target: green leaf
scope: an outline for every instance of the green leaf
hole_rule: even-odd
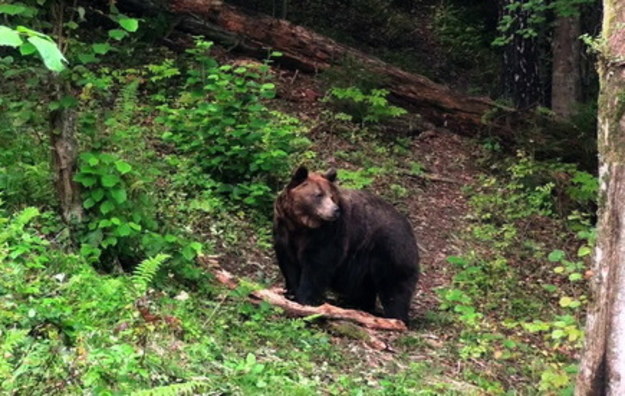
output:
[[[542,285],[542,287],[547,291],[552,293],[557,291],[557,287],[554,285],[548,284]]]
[[[70,21],[65,24],[65,25],[68,29],[73,30],[77,29],[79,26],[76,22],[72,21]]]
[[[78,11],[79,16],[79,20],[84,21],[85,19],[85,11],[84,7],[80,6],[76,8],[77,13]]]
[[[74,178],[74,180],[86,187],[90,187],[94,185],[97,181],[96,177],[90,176],[82,173],[78,173]]]
[[[86,64],[95,63],[99,61],[99,59],[92,53],[78,53],[78,58],[81,63]]]
[[[196,255],[196,251],[189,245],[188,245],[183,248],[182,253],[183,257],[187,260],[190,261],[194,259]]]
[[[44,39],[40,37],[34,36],[36,37],[29,37],[28,41],[35,46],[40,55],[41,56],[46,67],[50,70],[58,72],[62,71],[65,67],[63,63],[67,61],[55,43],[49,40]]]
[[[25,14],[28,9],[28,8],[22,5],[4,4],[0,6],[0,14],[13,15],[11,16]],[[0,35],[1,37],[1,32]]]
[[[119,183],[120,182],[120,178],[116,175],[104,175],[101,180],[102,185],[105,187],[112,187]]]
[[[122,224],[117,228],[116,233],[119,236],[126,236],[130,235],[131,231],[131,229],[127,223],[123,223],[125,224]]]
[[[72,95],[65,95],[61,100],[60,98],[59,105],[63,108],[70,108],[78,106],[78,102],[77,98]]]
[[[124,203],[127,199],[127,194],[125,189],[123,188],[119,188],[117,189],[111,190],[111,195],[115,201],[119,204],[120,204]]]
[[[551,262],[558,262],[562,260],[565,256],[565,252],[561,250],[553,250],[548,256],[548,260]]]
[[[106,200],[100,207],[100,211],[102,214],[106,214],[113,210],[115,206],[113,202]]]
[[[99,160],[97,156],[91,155],[88,159],[87,161],[89,165],[94,166],[99,164]]]
[[[25,55],[30,55],[36,52],[36,47],[30,43],[28,42],[24,42],[19,48],[21,54],[27,56]],[[1,32],[0,34],[1,36]]]
[[[126,162],[121,160],[119,160],[115,162],[116,169],[122,174],[125,174],[129,172],[132,170],[132,166]]]
[[[565,297],[567,296],[563,297],[559,300],[559,305],[562,307],[567,307],[572,305],[573,301],[570,297]]]
[[[123,39],[127,34],[124,30],[116,29],[111,29],[113,30],[109,30],[108,35],[112,38],[119,41]]]
[[[83,204],[84,208],[88,209],[94,206],[95,205],[95,201],[91,198],[89,198],[85,200]]]
[[[0,45],[15,47],[22,45],[22,40],[18,32],[12,29],[5,26],[0,25]]]
[[[583,275],[579,273],[573,273],[569,275],[569,280],[573,282],[578,281],[582,279],[583,279]]]
[[[117,238],[111,236],[103,240],[101,244],[103,246],[101,247],[115,246],[117,243]]]
[[[90,195],[93,200],[97,202],[98,202],[103,199],[104,195],[104,190],[100,188],[97,189],[92,191]]]
[[[130,18],[124,17],[126,18],[120,18],[118,22],[122,28],[123,27],[126,31],[133,32],[137,31],[138,27],[138,20],[134,18]]]
[[[110,44],[106,43],[96,43],[98,44],[93,44],[92,47],[93,51],[97,54],[103,55],[110,51],[111,47],[112,48]]]
[[[588,255],[592,253],[592,249],[588,246],[584,245],[579,248],[577,253],[578,257],[583,257]]]
[[[188,245],[197,253],[201,253],[202,248],[202,244],[198,242],[193,242]]]

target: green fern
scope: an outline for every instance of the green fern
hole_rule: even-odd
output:
[[[153,280],[162,264],[172,256],[165,254],[158,254],[157,256],[146,259],[141,262],[134,271],[132,277],[132,282],[136,291],[141,294],[145,293],[149,285]]]
[[[14,348],[25,340],[28,334],[28,330],[22,330],[10,329],[5,332],[4,338],[0,344],[0,378],[9,378],[12,371],[13,371],[13,367],[8,360],[12,353]]]
[[[133,392],[130,396],[169,396],[190,395],[207,394],[209,383],[201,381],[191,381],[189,382],[176,384],[172,384],[155,388]]]

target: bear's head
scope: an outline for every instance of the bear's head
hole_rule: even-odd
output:
[[[339,188],[334,184],[337,176],[336,170],[332,169],[323,174],[308,171],[306,167],[301,166],[295,172],[285,190],[282,202],[278,202],[276,209],[284,213],[290,220],[309,228],[319,228],[323,223],[336,221],[341,215]]]

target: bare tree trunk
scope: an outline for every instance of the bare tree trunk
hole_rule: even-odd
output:
[[[551,108],[558,115],[564,118],[569,118],[574,114],[581,95],[580,44],[581,27],[580,14],[568,17],[558,17],[554,31],[553,48],[552,86],[551,99]]]
[[[625,90],[625,31],[622,27],[625,23],[625,2],[618,0],[604,0],[604,10],[602,38],[604,44],[598,66],[601,88],[599,97],[598,134],[600,192],[599,201],[599,214],[592,284],[594,296],[592,306],[589,310],[586,328],[586,343],[577,380],[576,395],[625,395],[625,117],[625,100],[622,95]]]
[[[73,179],[77,164],[78,148],[76,140],[76,120],[77,116],[75,107],[61,107],[50,112],[50,128],[49,133],[54,180],[54,184],[59,202],[61,215],[64,222],[71,225],[79,222],[84,218],[79,185]],[[52,83],[54,90],[52,100],[59,101],[70,92],[66,82],[58,81],[61,77],[55,77],[56,81]]]
[[[528,0],[501,0],[501,18],[510,17],[513,22],[506,33],[512,37],[504,48],[502,76],[503,96],[509,98],[517,108],[531,108],[544,103],[543,91],[539,71],[539,53],[538,38],[524,34],[524,30],[531,29],[530,20],[533,11],[518,7],[511,10],[507,6],[517,3],[526,4]]]

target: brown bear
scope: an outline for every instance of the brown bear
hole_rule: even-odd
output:
[[[299,167],[290,182],[277,198],[274,207],[274,247],[280,269],[285,279],[287,296],[302,304],[311,305],[322,304],[327,289],[335,291],[346,306],[372,312],[379,297],[385,316],[400,319],[407,323],[410,304],[419,275],[418,250],[413,230],[406,217],[397,212],[394,207],[380,198],[368,192],[341,188],[336,185],[336,170],[331,170],[324,174],[310,172],[304,167]]]

